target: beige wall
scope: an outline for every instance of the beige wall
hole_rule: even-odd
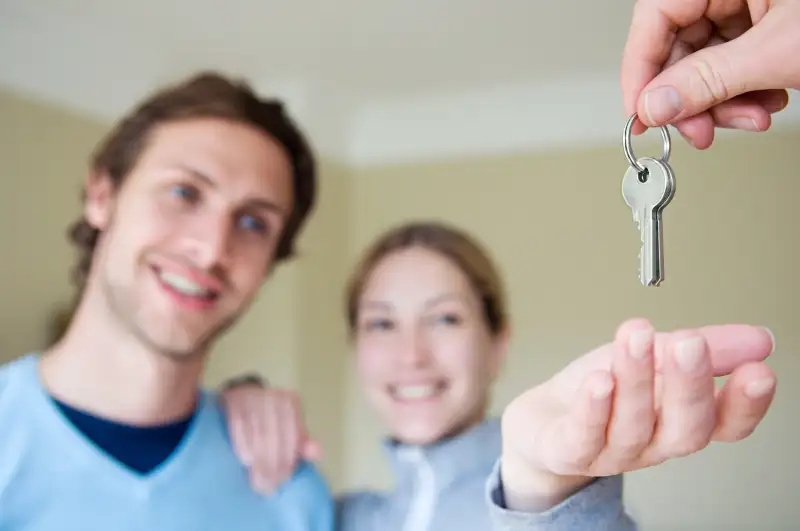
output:
[[[389,478],[378,443],[382,428],[362,400],[344,335],[341,294],[348,269],[370,239],[390,225],[412,217],[440,217],[464,225],[487,243],[504,269],[509,287],[515,336],[512,351],[496,394],[495,411],[521,390],[548,377],[575,356],[610,337],[617,323],[630,316],[647,315],[661,329],[735,320],[770,326],[777,335],[779,348],[771,363],[780,377],[778,397],[769,418],[749,441],[735,445],[716,445],[702,454],[629,476],[626,496],[633,512],[648,530],[701,529],[793,529],[800,520],[800,508],[791,499],[799,458],[790,449],[800,423],[792,405],[799,395],[792,383],[800,374],[794,354],[800,346],[798,283],[794,275],[798,247],[792,203],[800,194],[800,179],[789,158],[800,141],[800,132],[724,137],[708,152],[693,152],[678,141],[672,158],[678,181],[677,194],[664,215],[667,280],[661,289],[646,289],[637,283],[637,233],[619,190],[626,163],[619,148],[456,161],[442,164],[352,170],[326,161],[322,166],[321,204],[301,244],[301,259],[277,270],[246,318],[220,343],[209,366],[207,381],[212,386],[231,374],[258,369],[276,384],[297,387],[306,400],[308,422],[326,446],[325,470],[336,488],[388,484]],[[67,272],[72,256],[63,238],[64,228],[76,213],[78,192],[87,154],[104,129],[102,125],[0,92],[0,172],[13,193],[0,197],[0,234],[7,253],[0,278],[0,357],[9,358],[41,345],[47,312],[70,294]],[[635,146],[642,153],[655,151],[641,142]],[[46,195],[58,191],[68,198]]]
[[[72,291],[70,285],[71,249],[66,238],[67,227],[76,217],[87,155],[103,129],[102,125],[69,113],[34,104],[19,97],[0,91],[0,171],[4,192],[0,197],[0,240],[3,249],[0,269],[0,361],[41,346],[47,340],[46,319],[59,303],[68,301]]]
[[[800,175],[790,157],[800,144],[800,133],[737,136],[723,139],[709,152],[695,152],[678,141],[672,159],[678,184],[675,198],[664,214],[667,281],[658,289],[644,289],[637,280],[638,231],[620,194],[626,163],[620,147],[602,149],[354,171],[351,222],[351,249],[358,250],[385,227],[409,217],[442,217],[466,227],[490,245],[505,273],[509,289],[514,340],[509,359],[496,393],[495,411],[522,390],[548,377],[576,356],[610,339],[619,322],[633,316],[649,316],[657,327],[667,329],[712,323],[743,322],[769,326],[778,337],[778,350],[770,363],[780,377],[778,396],[769,417],[749,441],[736,445],[716,445],[704,453],[628,476],[626,498],[646,530],[760,529],[764,531],[797,529],[800,507],[791,500],[800,460],[792,448],[800,429],[797,411],[800,338],[800,282],[795,274],[798,255],[797,219],[792,205],[800,190]],[[387,482],[387,473],[375,441],[382,433],[361,399],[352,369],[349,373],[348,482],[359,485]],[[637,152],[657,154],[656,147],[636,142]]]

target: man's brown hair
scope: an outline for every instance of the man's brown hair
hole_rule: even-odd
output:
[[[296,239],[303,225],[314,206],[316,195],[316,163],[311,147],[302,133],[287,114],[280,100],[260,98],[246,82],[233,80],[215,72],[203,72],[181,83],[170,86],[151,95],[118,123],[100,144],[92,158],[92,171],[97,174],[106,173],[117,190],[135,166],[155,128],[165,123],[198,118],[219,118],[238,122],[253,126],[281,144],[289,156],[293,169],[293,207],[276,250],[276,261],[284,261],[294,256]],[[90,225],[85,218],[80,218],[69,230],[70,239],[79,249],[79,260],[72,275],[80,290],[84,286],[89,272],[100,231]]]

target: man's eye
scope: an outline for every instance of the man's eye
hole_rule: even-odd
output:
[[[247,215],[239,218],[239,226],[245,230],[252,231],[259,233],[266,233],[266,223],[262,220],[256,217]]]
[[[170,193],[183,200],[191,202],[196,201],[199,195],[198,191],[194,188],[189,186],[183,185],[176,185],[171,188]]]

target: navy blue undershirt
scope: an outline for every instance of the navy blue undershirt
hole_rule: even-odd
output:
[[[146,476],[170,457],[180,443],[191,422],[193,415],[180,421],[155,427],[138,427],[106,420],[74,408],[60,401],[53,399],[58,408],[74,426],[107,454],[136,472]]]

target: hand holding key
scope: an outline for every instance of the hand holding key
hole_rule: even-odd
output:
[[[622,62],[621,83],[626,113],[639,112],[646,127],[673,124],[691,144],[700,149],[708,148],[713,143],[715,127],[765,132],[771,125],[771,115],[788,106],[787,88],[800,88],[800,31],[800,0],[636,0]],[[633,131],[640,134],[646,128],[640,125]]]
[[[668,162],[671,149],[670,135],[666,127],[661,128],[664,152],[660,160],[647,157],[637,159],[633,152],[631,141],[632,128],[638,116],[634,114],[627,122],[623,135],[623,146],[627,160],[630,165],[623,178],[622,191],[624,200],[632,210],[634,219],[640,230],[642,244],[639,255],[639,269],[640,279],[643,285],[658,287],[665,278],[664,272],[662,212],[675,195],[675,176]]]

